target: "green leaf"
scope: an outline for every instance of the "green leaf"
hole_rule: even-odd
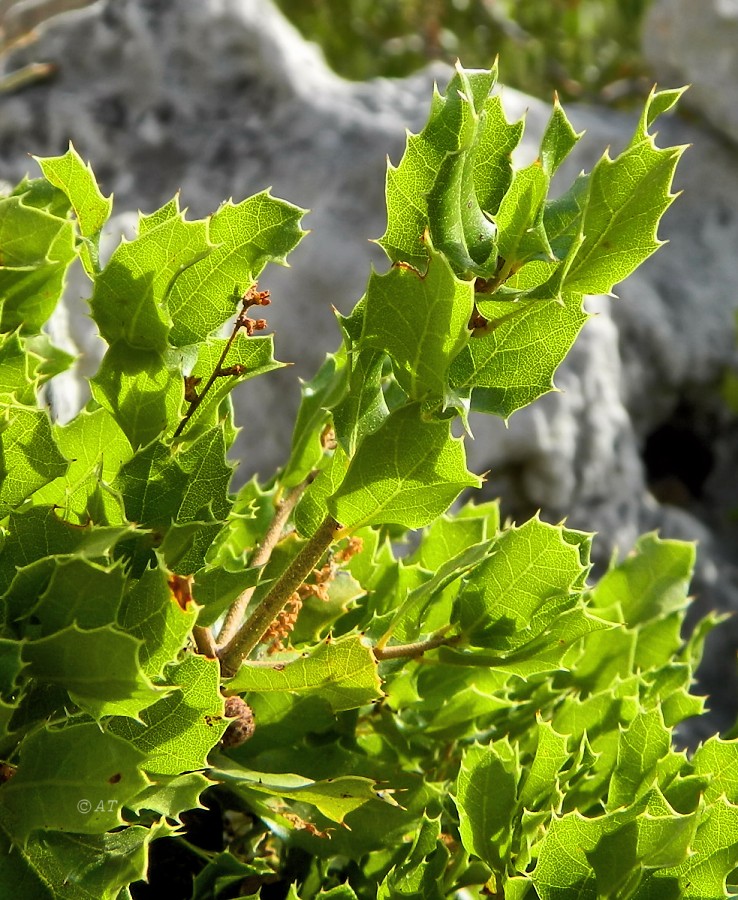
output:
[[[8,532],[0,557],[0,589],[4,594],[16,574],[16,569],[49,556],[68,553],[77,553],[86,558],[93,559],[108,558],[111,551],[122,536],[130,532],[130,527],[101,527],[90,525],[82,527],[65,522],[57,517],[52,507],[30,507],[21,512],[12,512],[9,519]]]
[[[153,678],[163,676],[165,666],[174,660],[185,645],[198,615],[198,608],[192,599],[187,580],[172,576],[160,562],[156,568],[149,568],[123,598],[118,619],[119,628],[141,641],[139,659],[141,668],[146,675]]]
[[[45,727],[30,734],[21,745],[19,766],[13,778],[4,785],[0,800],[0,816],[19,842],[26,844],[31,831],[40,828],[89,834],[99,834],[123,825],[122,807],[129,798],[139,793],[147,784],[147,778],[138,770],[144,756],[140,751],[92,723],[84,723],[53,730]]]
[[[284,364],[274,359],[273,352],[274,348],[272,335],[247,337],[240,335],[233,341],[220,367],[224,371],[238,365],[244,369],[241,373],[217,377],[213,385],[199,404],[189,420],[183,433],[186,439],[191,440],[218,424],[220,405],[237,385],[259,375],[281,368]],[[190,373],[191,377],[201,379],[202,383],[201,390],[215,371],[221,356],[226,347],[227,341],[211,339],[198,347],[197,360]]]
[[[360,346],[386,352],[390,356],[398,383],[413,401],[428,397],[444,399],[447,391],[447,374],[451,363],[469,339],[468,325],[473,309],[473,284],[458,280],[442,254],[431,251],[426,273],[421,276],[416,270],[404,267],[394,267],[384,275],[371,274],[367,291],[364,324]]]
[[[705,793],[705,800],[709,803],[717,802],[723,796],[732,804],[738,807],[738,779],[736,775],[738,763],[738,740],[725,741],[717,736],[711,737],[695,751],[691,761],[694,773],[708,775],[709,779]]]
[[[514,271],[530,259],[538,257],[543,259],[552,258],[552,253],[543,224],[543,205],[549,189],[550,178],[543,169],[539,160],[527,167],[515,172],[511,185],[501,202],[495,220],[498,230],[498,253],[503,260],[506,269]]]
[[[28,345],[24,345],[18,333],[0,334],[0,397],[5,403],[14,399],[20,403],[30,406],[35,405],[36,391],[38,384],[32,371],[33,357],[28,351]]]
[[[184,399],[184,382],[181,372],[167,363],[163,354],[159,350],[134,348],[122,339],[111,346],[105,355],[97,373],[90,381],[93,397],[111,414],[126,436],[134,450],[149,443],[167,431],[173,432],[181,416]]]
[[[287,773],[271,774],[252,771],[232,764],[226,768],[218,767],[212,772],[218,779],[235,786],[237,792],[243,792],[247,797],[252,792],[304,802],[316,807],[324,816],[334,822],[343,823],[346,816],[370,801],[382,799],[393,804],[388,795],[379,798],[374,780],[358,776],[339,776],[321,781],[315,781],[298,775]]]
[[[307,655],[291,662],[281,663],[273,667],[255,667],[245,664],[227,684],[229,692],[265,694],[286,692],[291,694],[310,696],[326,700],[333,712],[354,709],[372,702],[382,696],[376,661],[370,647],[363,643],[359,635],[351,635],[332,641],[325,641]]]
[[[66,210],[58,215],[32,205],[27,192],[0,199],[0,245],[2,252],[0,259],[0,331],[7,332],[19,327],[25,333],[37,333],[52,313],[62,293],[67,268],[76,256],[73,224],[65,218]]]
[[[110,216],[112,209],[112,197],[104,197],[100,191],[97,182],[90,166],[86,165],[70,143],[68,151],[63,156],[42,158],[34,157],[47,180],[64,192],[74,211],[80,232],[85,241],[80,254],[85,269],[90,276],[99,271],[99,240],[102,229]]]
[[[677,866],[654,872],[637,895],[637,900],[655,900],[666,895],[666,891],[672,890],[671,896],[692,900],[702,900],[706,898],[727,898],[731,895],[726,891],[726,880],[738,864],[738,806],[730,804],[725,797],[718,797],[705,812],[691,846],[691,855]]]
[[[689,583],[692,576],[695,560],[695,548],[693,544],[672,540],[662,540],[654,532],[639,537],[631,555],[617,566],[610,568],[591,591],[592,606],[609,614],[610,609],[614,611],[618,621],[622,621],[631,627],[642,625],[650,620],[663,618],[673,612],[684,610],[687,603]]]
[[[73,701],[98,720],[109,715],[139,716],[140,711],[158,700],[163,689],[154,687],[140,667],[138,656],[141,641],[111,626],[83,630],[73,624],[44,638],[27,642],[23,648],[23,658],[29,665],[29,674],[47,683],[60,685],[68,691]]]
[[[328,500],[329,512],[344,526],[354,528],[369,524],[395,523],[411,527],[421,527],[428,524],[447,509],[465,487],[479,487],[480,479],[467,471],[463,443],[451,435],[449,421],[425,422],[421,417],[419,404],[410,404],[393,412],[376,432],[366,437],[357,451],[339,488]]]
[[[124,891],[129,883],[143,879],[148,871],[148,850],[151,840],[171,834],[173,829],[163,821],[150,827],[134,826],[100,835],[71,834],[47,831],[31,833],[25,847],[11,846],[11,838],[0,832],[2,851],[0,855],[0,884],[14,884],[14,900],[125,900]]]
[[[634,802],[651,786],[655,779],[657,764],[669,753],[671,742],[671,732],[665,727],[661,710],[657,708],[646,712],[639,713],[619,735],[618,758],[610,783],[607,800],[607,810],[613,810]]]
[[[98,409],[93,412],[82,411],[67,425],[53,427],[54,439],[62,455],[70,461],[69,467],[63,476],[50,482],[33,495],[33,501],[38,505],[54,505],[65,520],[84,525],[89,519],[89,505],[101,481],[110,484],[120,469],[132,456],[132,448],[127,438],[111,414],[106,409]],[[104,500],[107,522],[116,522],[116,516],[120,511],[114,499],[108,494]]]
[[[4,517],[14,508],[40,488],[67,472],[68,463],[54,441],[50,420],[47,412],[19,404],[12,400],[4,402],[0,399],[0,443],[2,454],[0,461],[0,517]]]
[[[187,222],[179,208],[178,196],[171,201],[151,216],[139,216],[139,236],[130,242],[122,242],[113,253],[107,265],[96,278],[90,303],[92,315],[103,338],[111,345],[121,341],[136,349],[164,352],[173,322],[166,307],[166,300],[175,279],[196,261],[211,252],[212,246],[208,239],[206,221]]]
[[[501,301],[494,303],[494,315],[490,304],[485,305],[485,316],[490,318],[488,333],[473,337],[454,361],[450,374],[451,384],[461,391],[472,391],[472,409],[506,418],[554,388],[553,374],[568,352],[588,317],[582,308],[580,295],[570,294],[562,306],[554,300],[515,304],[512,310],[509,302]]]
[[[540,158],[541,165],[546,175],[551,178],[585,132],[575,132],[558,100],[558,96],[555,94],[553,111],[545,130],[541,141]]]
[[[585,239],[570,270],[567,281],[569,289],[584,294],[609,293],[614,285],[624,279],[661,245],[656,235],[657,224],[676,196],[670,190],[675,169],[685,147],[658,149],[647,129],[659,114],[674,103],[678,92],[669,91],[664,101],[659,93],[652,92],[647,102],[636,133],[627,148],[613,160],[607,153],[599,160],[589,177],[587,199],[583,209],[582,228]]]
[[[208,626],[213,625],[217,620],[230,606],[243,591],[258,584],[261,573],[261,569],[254,567],[235,572],[231,572],[219,567],[201,569],[195,573],[194,595],[200,608],[197,621],[199,625]]]
[[[596,899],[603,896],[624,896],[626,886],[641,878],[644,867],[665,867],[687,858],[697,825],[698,812],[680,815],[669,808],[657,791],[652,791],[628,808],[587,819],[578,812],[554,817],[539,847],[539,858],[531,878],[542,900],[552,900],[576,892],[576,897]]]
[[[186,655],[181,662],[167,668],[167,679],[171,693],[157,703],[142,711],[138,722],[128,718],[116,718],[111,720],[108,727],[114,733],[125,739],[146,754],[140,766],[148,772],[158,775],[178,775],[184,772],[206,768],[209,752],[221,738],[230,723],[224,717],[224,701],[219,689],[220,674],[218,661],[197,655]]]
[[[512,849],[513,814],[517,803],[517,786],[523,773],[517,753],[507,740],[500,740],[485,746],[472,746],[463,755],[453,798],[459,813],[459,829],[464,848],[484,860],[493,872],[501,875],[506,869]]]
[[[215,783],[200,772],[190,772],[170,778],[157,778],[156,782],[143,790],[140,794],[127,801],[126,806],[140,815],[143,810],[154,812],[176,821],[181,821],[179,817],[184,812],[198,808],[207,808],[201,803],[200,795]]]
[[[316,374],[310,381],[301,381],[301,392],[302,396],[293,431],[291,452],[281,480],[286,487],[294,487],[301,483],[319,465],[324,453],[322,437],[329,420],[329,409],[340,400],[346,389],[346,361],[342,355],[328,354]]]
[[[452,619],[473,645],[497,649],[500,653],[514,652],[547,629],[558,616],[577,602],[577,595],[572,592],[584,571],[576,544],[566,540],[561,527],[549,525],[536,517],[519,526],[508,529],[497,539],[493,552],[483,564],[477,567],[457,599]]]
[[[120,470],[112,485],[123,497],[127,517],[141,525],[164,525],[175,521],[179,523],[226,517],[231,507],[227,491],[233,469],[225,463],[225,440],[222,427],[216,427],[206,432],[190,445],[174,448],[158,440],[138,451]]]
[[[464,70],[459,66],[456,73],[449,83],[444,97],[434,91],[428,123],[419,135],[408,135],[406,148],[399,166],[388,165],[386,190],[388,218],[387,230],[379,243],[393,262],[405,262],[420,270],[424,270],[428,257],[428,251],[423,238],[428,222],[428,210],[427,199],[447,155],[473,146],[479,114],[496,79],[496,70],[482,71]],[[480,154],[481,161],[473,177],[478,191],[479,178],[495,169],[495,161],[490,160],[490,166],[485,165],[486,151]]]
[[[352,456],[363,438],[377,430],[390,413],[382,389],[383,372],[386,355],[380,351],[366,350],[362,351],[356,350],[352,357],[349,387],[343,400],[333,408],[333,421],[336,439],[348,456]]]
[[[52,559],[54,566],[46,588],[40,596],[38,602],[29,612],[40,627],[40,636],[48,636],[75,623],[82,629],[92,629],[110,624],[115,621],[126,581],[125,573],[121,564],[103,565],[76,557],[57,557]]]
[[[236,312],[233,301],[234,286],[248,287],[254,284],[268,261],[286,265],[286,258],[306,233],[298,225],[305,210],[271,196],[270,191],[263,191],[235,205],[229,200],[209,219],[208,238],[214,250],[181,273],[174,283],[166,300],[168,313],[174,323],[170,339],[175,346],[183,346],[205,340]]]
[[[513,123],[507,122],[500,96],[488,97],[483,106],[474,154],[474,184],[479,204],[483,210],[492,215],[496,215],[501,201],[509,188],[512,178],[512,166],[511,155],[520,142],[524,129],[523,120]]]
[[[295,526],[299,534],[305,537],[309,537],[313,535],[325,518],[328,498],[333,495],[340,486],[345,476],[349,464],[345,453],[339,445],[328,461],[326,467],[321,471],[302,496],[295,513]]]

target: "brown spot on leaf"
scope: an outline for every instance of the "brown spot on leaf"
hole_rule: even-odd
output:
[[[172,574],[168,582],[174,600],[176,601],[183,611],[187,611],[189,605],[193,600],[192,592],[193,576],[184,576]]]
[[[110,784],[116,784],[120,782],[122,778],[122,774],[120,773],[115,773],[115,774],[111,776],[108,780],[109,785]]]

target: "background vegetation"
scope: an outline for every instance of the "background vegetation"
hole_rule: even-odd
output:
[[[505,83],[548,100],[553,87],[563,99],[581,99],[618,105],[648,92],[650,85],[639,50],[641,24],[649,0],[621,0],[617,4],[603,0],[276,0],[277,4],[306,37],[319,43],[333,69],[349,79],[406,75],[434,58],[452,62],[461,55],[466,66],[487,67],[499,53],[505,61]]]

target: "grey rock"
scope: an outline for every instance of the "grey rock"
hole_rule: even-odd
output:
[[[721,133],[738,143],[738,0],[707,0],[697,3],[686,0],[655,0],[648,10],[643,28],[643,52],[658,79],[671,85],[691,84],[691,88],[684,100],[685,106],[704,118]]]
[[[426,117],[433,80],[445,81],[450,70],[438,66],[406,79],[348,83],[331,73],[320,55],[264,0],[116,0],[72,13],[49,24],[36,45],[11,59],[15,65],[37,58],[57,64],[58,76],[0,100],[0,177],[14,182],[29,168],[27,152],[43,155],[63,152],[69,139],[92,164],[107,191],[115,190],[118,216],[112,221],[110,243],[133,224],[137,207],[151,212],[181,188],[182,204],[201,216],[227,197],[239,199],[272,184],[275,194],[312,210],[305,223],[312,231],[292,256],[290,270],[267,268],[262,283],[274,296],[269,312],[280,357],[298,366],[245,385],[235,398],[243,430],[236,447],[242,478],[256,470],[266,477],[285,459],[299,390],[296,376],[309,377],[339,339],[330,305],[347,314],[363,291],[370,264],[384,265],[381,254],[368,241],[384,231],[384,155],[399,160],[406,127],[418,131]],[[677,186],[685,192],[665,217],[661,235],[671,241],[619,289],[620,299],[589,298],[588,309],[594,314],[555,379],[559,390],[512,416],[508,426],[497,420],[476,418],[469,458],[475,471],[491,470],[487,491],[502,494],[505,511],[519,519],[541,509],[547,518],[598,532],[598,569],[615,549],[625,554],[641,532],[658,528],[662,535],[700,541],[695,610],[738,609],[738,577],[733,561],[738,534],[729,514],[738,504],[735,468],[738,428],[719,394],[723,371],[738,362],[733,322],[738,299],[738,168],[735,149],[708,130],[674,116],[659,122],[660,145],[692,143],[680,167]],[[593,165],[605,146],[621,147],[633,130],[636,117],[585,107],[568,109],[576,127],[590,132],[562,171],[562,181]],[[717,688],[716,715],[700,728],[728,727],[738,711],[738,684],[734,662],[738,628],[721,628],[702,676],[706,687]],[[85,349],[90,372],[100,354],[85,316],[85,277],[76,272],[66,307],[52,325],[55,333]],[[532,160],[550,109],[546,104],[506,88],[503,95],[510,119],[527,112],[527,131],[519,157]],[[78,381],[56,390],[55,408],[68,417],[82,400]]]

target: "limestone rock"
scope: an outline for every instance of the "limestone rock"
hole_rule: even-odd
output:
[[[691,84],[692,88],[684,100],[685,106],[704,118],[719,132],[738,143],[738,0],[705,0],[696,4],[690,0],[656,0],[649,8],[643,28],[643,50],[646,58],[660,82],[672,84]]]

